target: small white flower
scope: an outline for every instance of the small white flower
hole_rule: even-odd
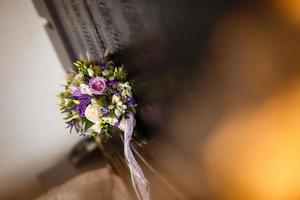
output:
[[[111,118],[111,125],[114,126],[118,121],[118,119],[116,118]]]
[[[80,84],[80,90],[82,94],[85,94],[92,95],[92,93],[88,85],[86,84]]]
[[[108,70],[103,70],[102,73],[103,76],[105,76],[109,75],[110,71]]]
[[[122,84],[121,85],[125,88],[127,88],[131,90],[131,86],[130,86],[128,81]]]
[[[87,71],[89,76],[92,77],[94,76],[94,71],[90,68],[88,68]]]
[[[89,128],[89,131],[95,132],[99,134],[101,133],[101,126],[99,125],[101,125],[100,121],[99,123],[95,123],[92,127]]]
[[[115,112],[115,114],[119,117],[123,114],[124,114],[127,107],[126,105],[123,105],[118,107],[114,110]]]
[[[85,111],[85,117],[90,121],[94,123],[96,123],[96,124],[101,122],[101,118],[103,114],[101,110],[101,107],[99,105],[95,104],[91,104],[89,105],[88,105]]]
[[[78,81],[82,81],[84,78],[84,74],[80,73],[78,73],[74,78],[74,80]]]
[[[127,107],[121,100],[119,96],[115,95],[113,95],[112,100],[112,105],[109,105],[108,108],[110,109],[114,109],[114,112],[117,117],[119,117],[123,114],[124,114]]]
[[[113,95],[112,99],[112,103],[115,104],[116,104],[121,102],[122,103],[121,101],[119,96],[115,95]]]
[[[102,117],[102,121],[107,123],[113,126],[118,122],[118,119],[117,118],[107,117]]]
[[[81,84],[79,83],[83,83],[84,77],[85,76],[81,73],[77,74],[73,79],[72,84],[71,82],[70,86],[75,86]]]
[[[109,104],[108,109],[112,110],[114,107],[114,105],[110,105]]]
[[[118,117],[120,117],[122,113],[119,109],[116,108],[114,111],[115,115]]]
[[[131,96],[132,94],[131,89],[131,85],[130,87],[129,82],[124,82],[126,83],[121,83],[118,85],[118,89],[121,93],[121,96],[125,97],[127,96]]]
[[[121,96],[126,97],[127,96],[131,96],[131,92],[128,90],[122,90],[121,92]]]
[[[70,99],[64,99],[64,105],[66,106],[70,103]]]

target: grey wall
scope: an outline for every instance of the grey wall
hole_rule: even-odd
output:
[[[47,35],[43,28],[45,21],[38,16],[31,1],[27,0],[0,0],[0,114],[0,199],[7,199],[10,194],[15,193],[21,195],[23,200],[31,196],[32,190],[41,191],[36,179],[36,175],[49,167],[56,162],[71,149],[72,145],[80,138],[76,135],[70,135],[64,128],[65,126],[57,109],[57,103],[56,94],[61,89],[59,84],[63,83],[64,77],[64,72]]]

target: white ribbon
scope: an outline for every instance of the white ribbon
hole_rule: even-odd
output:
[[[135,158],[131,150],[130,146],[130,142],[135,124],[135,120],[132,113],[129,113],[128,118],[125,123],[124,138],[124,149],[125,159],[129,168],[134,189],[136,193],[139,200],[150,200],[150,194],[149,183],[145,177],[141,168]]]

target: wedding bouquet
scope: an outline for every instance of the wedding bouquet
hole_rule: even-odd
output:
[[[132,93],[131,87],[127,79],[127,75],[123,66],[117,66],[105,56],[96,62],[90,61],[76,61],[74,64],[76,71],[67,78],[67,82],[64,86],[64,91],[59,94],[60,101],[60,111],[65,115],[64,119],[71,131],[74,128],[78,132],[84,135],[97,136],[95,135],[104,134],[109,137],[114,127],[116,127],[124,131],[125,121],[129,113],[135,113],[137,105],[133,96]]]

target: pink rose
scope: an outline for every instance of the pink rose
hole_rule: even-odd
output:
[[[93,94],[98,95],[102,95],[104,92],[106,88],[106,80],[104,78],[100,77],[94,77],[96,78],[92,78],[89,82],[90,89],[92,93]]]

